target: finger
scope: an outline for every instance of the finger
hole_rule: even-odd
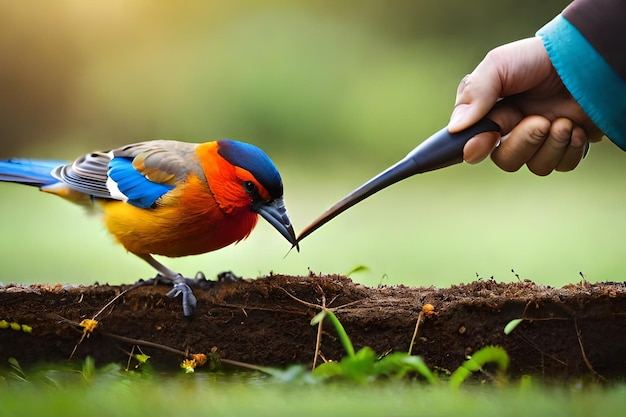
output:
[[[562,172],[570,171],[576,168],[588,150],[589,143],[585,131],[580,127],[574,127],[571,138],[570,144],[558,165],[557,165],[555,169]]]
[[[476,164],[484,160],[496,147],[500,140],[500,134],[496,132],[484,132],[471,139],[465,144],[463,153],[465,162],[472,164]]]
[[[546,138],[537,151],[527,163],[529,170],[537,175],[542,176],[550,174],[559,164],[562,160],[570,146],[573,128],[573,122],[565,118],[561,118],[553,121],[548,134]]]
[[[495,164],[505,171],[510,172],[516,171],[531,159],[546,139],[550,131],[551,123],[549,120],[541,116],[528,116],[519,123],[502,141],[499,147],[494,150],[491,155]]]
[[[509,133],[524,117],[514,105],[505,104],[509,102],[505,99],[497,103],[493,110],[488,113],[487,117],[497,123],[500,128],[500,132],[486,132],[476,136],[466,143],[464,150],[464,160],[470,164],[475,164],[484,160],[495,148],[499,144],[501,136]]]

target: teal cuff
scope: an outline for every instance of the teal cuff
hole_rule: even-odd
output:
[[[552,63],[564,84],[570,93],[597,127],[613,142],[626,152],[626,84],[576,28],[560,14],[536,33],[541,38]]]

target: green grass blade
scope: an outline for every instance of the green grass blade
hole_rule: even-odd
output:
[[[340,322],[338,318],[336,317],[332,311],[327,310],[326,315],[335,329],[342,345],[348,356],[354,357],[355,351],[352,343],[343,326]]]
[[[509,362],[509,356],[503,348],[496,346],[487,346],[476,352],[457,369],[452,375],[450,379],[450,386],[455,387],[459,387],[464,380],[474,372],[479,370],[487,363],[495,363],[497,366],[499,371],[504,371],[508,368]]]

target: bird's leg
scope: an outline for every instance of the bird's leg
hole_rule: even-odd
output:
[[[158,271],[157,280],[173,284],[173,289],[166,294],[169,297],[176,297],[182,294],[182,303],[184,316],[192,316],[196,308],[197,300],[190,287],[187,283],[187,279],[180,274],[168,268],[156,260],[149,254],[135,254],[138,256],[149,264]]]

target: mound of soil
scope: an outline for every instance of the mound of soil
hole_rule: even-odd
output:
[[[449,288],[390,286],[372,288],[358,284],[343,276],[294,276],[272,275],[252,280],[201,281],[194,292],[198,300],[197,310],[192,318],[183,317],[180,300],[165,297],[170,288],[159,284],[134,287],[107,306],[117,295],[132,287],[100,285],[71,287],[42,285],[0,287],[0,367],[12,356],[23,366],[67,360],[71,355],[79,361],[88,355],[101,364],[111,362],[126,363],[134,346],[140,346],[154,368],[177,369],[184,354],[207,353],[223,359],[264,366],[283,366],[296,363],[311,364],[314,359],[318,329],[309,322],[323,305],[333,310],[345,328],[356,349],[369,346],[379,353],[408,350],[419,318],[420,322],[412,352],[423,357],[430,368],[453,371],[473,352],[487,345],[499,345],[506,349],[511,358],[509,373],[513,377],[529,374],[548,379],[594,378],[600,380],[623,379],[626,371],[626,283],[581,283],[560,288],[541,286],[531,282],[499,283],[492,280],[482,280]],[[320,358],[339,360],[344,352],[333,328],[325,326],[321,335]],[[81,340],[84,329],[79,322],[96,317],[97,328]],[[509,335],[504,334],[504,327],[513,319],[524,319]]]

